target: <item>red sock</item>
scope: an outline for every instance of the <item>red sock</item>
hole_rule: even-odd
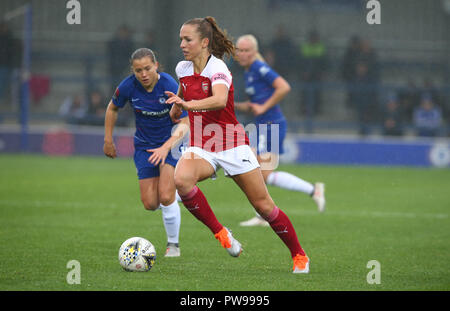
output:
[[[215,234],[219,232],[223,227],[218,221],[212,210],[209,205],[204,195],[198,187],[194,185],[194,187],[188,194],[184,196],[180,196],[185,207],[199,220],[203,223]]]
[[[271,227],[275,232],[281,239],[289,249],[293,258],[298,254],[305,256],[305,253],[302,248],[298,240],[297,235],[293,226],[286,214],[276,206],[272,212],[266,219],[269,223]]]

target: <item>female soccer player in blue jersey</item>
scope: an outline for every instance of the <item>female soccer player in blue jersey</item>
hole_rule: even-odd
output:
[[[287,123],[279,105],[280,101],[289,93],[291,88],[287,81],[266,64],[258,51],[258,43],[256,39],[253,35],[245,35],[238,38],[236,45],[236,56],[240,65],[245,68],[245,90],[251,101],[236,103],[236,108],[241,111],[252,112],[255,116],[255,120],[257,131],[257,142],[256,146],[257,158],[261,166],[264,179],[267,184],[294,191],[303,192],[310,195],[318,206],[318,210],[321,212],[325,209],[324,187],[324,183],[316,183],[314,185],[304,180],[287,172],[274,171],[274,165],[263,165],[264,162],[269,164],[278,163],[278,155],[283,153],[283,143],[286,133],[287,127]],[[266,221],[258,215],[247,221],[240,223],[243,226],[268,225]],[[272,125],[278,125],[278,135],[272,133]]]
[[[169,74],[158,71],[158,63],[152,50],[145,48],[140,48],[133,53],[130,60],[133,73],[122,81],[117,88],[107,108],[105,119],[105,133],[103,150],[106,156],[116,158],[116,150],[113,140],[113,133],[119,110],[129,101],[134,111],[136,128],[134,139],[134,145],[135,149],[134,160],[139,181],[141,200],[146,210],[155,210],[161,207],[164,224],[168,239],[165,257],[175,257],[180,256],[179,242],[180,210],[178,203],[175,198],[176,190],[174,180],[174,169],[178,159],[176,151],[172,154],[172,149],[182,139],[188,128],[188,120],[186,111],[181,116],[181,121],[175,121],[180,124],[172,134],[172,128],[174,124],[169,114],[171,106],[165,103],[167,98],[166,91],[177,92],[178,84]]]

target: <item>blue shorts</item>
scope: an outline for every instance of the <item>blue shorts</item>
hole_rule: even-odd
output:
[[[145,150],[139,149],[134,151],[134,161],[137,171],[138,179],[143,179],[148,178],[159,177],[160,173],[159,168],[159,164],[155,166],[151,163],[148,160],[151,154]],[[165,163],[166,163],[175,167],[177,163],[177,161],[172,155],[170,151],[165,159]]]
[[[284,154],[283,143],[286,136],[287,128],[287,123],[284,119],[284,121],[273,123],[257,124],[257,154],[271,153],[280,154]],[[279,126],[277,131],[276,126]]]

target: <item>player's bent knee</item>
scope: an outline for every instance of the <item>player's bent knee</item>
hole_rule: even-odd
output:
[[[180,195],[182,195],[186,194],[195,186],[196,182],[197,181],[193,178],[188,176],[175,174],[174,180],[176,189],[177,189]]]
[[[154,211],[158,209],[159,207],[159,205],[144,205],[144,208],[149,211]]]
[[[263,199],[261,200],[259,200],[252,202],[252,204],[257,213],[263,217],[264,218],[269,216],[273,210],[273,209],[275,206],[271,200]]]
[[[161,205],[167,206],[171,204],[175,201],[175,196],[171,194],[164,193],[159,195]]]
[[[159,208],[159,206],[158,202],[151,202],[147,200],[141,200],[143,205],[146,210],[153,211]]]

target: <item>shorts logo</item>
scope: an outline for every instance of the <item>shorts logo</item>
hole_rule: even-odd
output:
[[[204,81],[206,82],[202,82],[202,90],[205,91],[203,92],[207,94],[209,90],[209,87],[208,82]]]

